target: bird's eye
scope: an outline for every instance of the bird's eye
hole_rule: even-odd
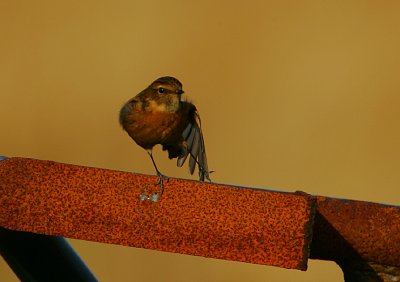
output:
[[[165,91],[165,89],[163,88],[159,88],[158,91],[160,93],[164,93]]]

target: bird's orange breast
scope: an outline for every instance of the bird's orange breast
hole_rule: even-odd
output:
[[[186,125],[182,124],[185,121],[179,113],[173,113],[161,111],[150,112],[137,110],[133,110],[131,114],[127,117],[129,122],[126,126],[125,129],[134,141],[139,145],[146,149],[150,149],[157,144],[160,144],[172,142],[179,142],[182,138],[182,131]]]

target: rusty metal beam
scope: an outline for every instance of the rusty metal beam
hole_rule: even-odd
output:
[[[166,191],[161,201],[153,202],[142,194],[151,195],[155,187],[156,177],[144,175],[20,158],[13,158],[0,162],[0,226],[11,229],[50,235],[61,235],[66,237],[195,255],[306,270],[308,258],[334,261],[343,269],[345,281],[400,281],[400,207],[366,202],[314,196],[302,192],[282,193],[264,190],[173,179],[166,183]]]
[[[153,202],[140,196],[146,193],[150,195],[155,188],[156,177],[131,173],[79,166],[22,158],[11,158],[0,162],[0,225],[8,229],[108,243],[194,255],[305,270],[309,254],[315,209],[315,199],[294,194],[176,179],[171,178],[165,185],[165,191],[161,201]]]
[[[315,219],[313,242],[311,248],[310,258],[335,261],[343,270],[346,281],[400,281],[400,207],[360,201],[338,199],[323,197],[316,197],[317,203],[317,211]]]

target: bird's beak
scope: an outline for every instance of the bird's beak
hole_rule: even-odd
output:
[[[184,91],[180,89],[176,90],[175,92],[180,95],[184,93]]]

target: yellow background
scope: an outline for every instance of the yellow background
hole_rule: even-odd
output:
[[[182,81],[187,95],[200,109],[210,169],[215,170],[212,179],[217,182],[290,191],[301,190],[314,194],[394,204],[399,204],[400,165],[400,2],[395,1],[161,1],[4,1],[0,2],[0,131],[0,155],[20,156],[127,171],[155,174],[152,165],[145,151],[134,144],[118,125],[118,112],[122,104],[160,76],[173,75]],[[181,255],[73,240],[71,244],[101,281],[318,281],[343,281],[340,269],[332,262],[311,261],[307,272]],[[167,175],[188,178],[187,169],[180,169],[158,149],[154,154],[161,170]],[[1,259],[0,271],[3,281],[18,281]]]

